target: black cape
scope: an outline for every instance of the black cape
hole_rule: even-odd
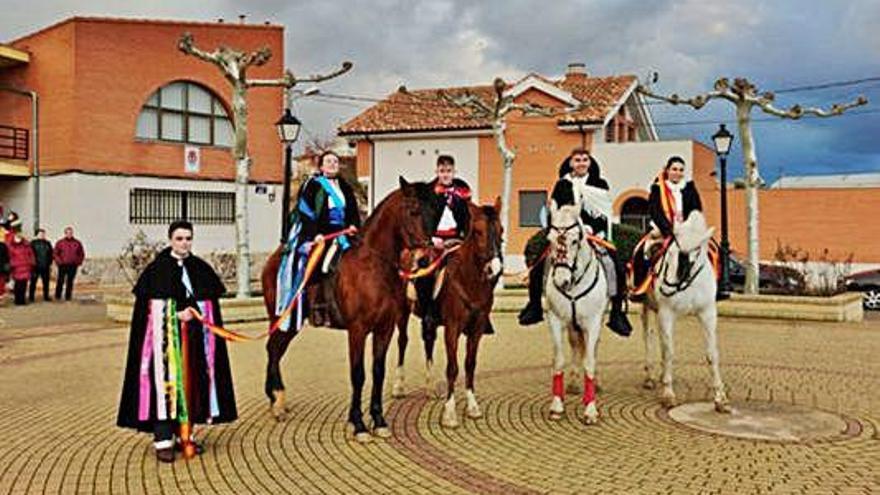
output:
[[[661,232],[665,238],[673,234],[673,225],[666,216],[663,210],[661,200],[661,192],[659,183],[655,180],[650,189],[648,212],[651,219]],[[702,211],[702,205],[699,193],[692,181],[687,181],[681,192],[683,206],[681,205],[683,218],[686,220],[692,211]]]
[[[141,354],[144,341],[150,299],[174,299],[179,309],[189,306],[198,309],[196,300],[211,300],[214,308],[214,324],[223,326],[218,299],[225,291],[223,284],[210,265],[192,254],[183,261],[190,279],[194,297],[188,296],[182,281],[182,269],[171,255],[171,249],[166,247],[142,273],[133,289],[136,299],[133,312],[125,374],[117,421],[118,426],[152,433],[156,417],[156,402],[152,363],[150,367],[150,418],[144,422],[139,419],[140,371]],[[190,422],[194,424],[209,422],[209,380],[204,348],[204,328],[193,319],[189,324],[189,353],[191,392],[187,405]],[[214,361],[215,371],[215,382],[219,415],[211,419],[211,423],[231,422],[238,417],[225,339],[216,336]]]

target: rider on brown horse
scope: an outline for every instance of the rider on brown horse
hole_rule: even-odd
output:
[[[335,152],[326,151],[319,157],[319,174],[312,177],[302,186],[295,212],[297,222],[293,223],[290,235],[290,243],[293,247],[293,256],[290,260],[292,273],[288,292],[299,287],[304,275],[306,261],[312,248],[327,235],[333,234],[352,226],[359,228],[361,223],[357,202],[352,187],[339,176],[339,157]],[[333,298],[327,296],[324,282],[339,256],[350,247],[350,241],[344,234],[333,239],[318,263],[312,279],[308,281],[309,289],[308,294],[292,319],[295,331],[301,328],[304,314],[308,314],[314,327],[329,324],[328,305],[333,304]],[[278,297],[279,301],[289,304],[288,297]]]
[[[454,158],[449,155],[440,155],[437,159],[435,172],[437,177],[429,183],[435,195],[435,200],[442,213],[437,226],[434,229],[433,237],[436,249],[441,250],[446,246],[459,242],[465,235],[470,221],[468,207],[471,196],[470,186],[463,180],[455,177],[455,165]],[[436,329],[440,321],[439,308],[434,299],[434,293],[436,278],[433,274],[416,279],[414,283],[422,316],[422,329],[423,337],[432,340],[436,337]],[[429,261],[425,259],[423,263]]]

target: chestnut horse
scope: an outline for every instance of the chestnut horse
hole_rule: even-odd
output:
[[[503,231],[499,220],[500,199],[496,199],[495,206],[481,206],[469,205],[471,219],[467,235],[457,251],[449,255],[444,282],[437,296],[436,302],[440,308],[441,323],[445,328],[444,334],[447,360],[446,375],[446,401],[441,422],[442,426],[453,428],[458,426],[454,389],[459,370],[457,352],[460,335],[467,335],[467,347],[465,360],[467,417],[480,418],[482,414],[474,392],[474,377],[480,339],[490,324],[489,318],[494,301],[494,289],[501,274],[503,265],[501,246]],[[398,364],[393,392],[394,397],[403,396],[403,363],[408,342],[407,327],[409,313],[407,311],[398,322]],[[423,335],[429,389],[435,336]]]
[[[399,275],[398,255],[405,249],[412,250],[431,246],[430,227],[437,224],[440,212],[432,201],[433,193],[426,183],[409,183],[400,178],[400,189],[390,194],[377,206],[360,231],[360,236],[340,259],[335,274],[335,296],[348,333],[350,373],[352,392],[349,420],[353,427],[357,441],[369,441],[371,437],[363,419],[361,408],[361,395],[365,379],[364,364],[364,351],[367,335],[373,332],[373,377],[370,410],[375,435],[386,438],[391,433],[383,416],[382,397],[385,369],[385,355],[397,321],[407,305],[404,282]],[[267,344],[268,361],[265,391],[272,404],[272,412],[280,421],[285,418],[284,389],[279,363],[296,331],[272,331]],[[273,324],[275,319],[276,279],[281,257],[281,247],[268,260],[262,274],[265,306]]]

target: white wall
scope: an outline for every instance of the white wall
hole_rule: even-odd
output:
[[[693,164],[693,142],[689,140],[679,141],[657,141],[617,143],[595,143],[592,149],[592,153],[600,164],[603,176],[609,183],[612,197],[616,199],[621,193],[633,188],[649,190],[651,184],[670,156],[677,155],[682,157],[686,163],[686,177],[690,180]]]
[[[427,181],[433,179],[435,170],[437,155],[448,154],[454,157],[456,163],[457,175],[469,183],[475,196],[478,197],[479,159],[478,137],[461,137],[459,138],[433,138],[382,140],[378,138],[375,140],[374,193],[371,192],[371,208],[380,202],[386,195],[399,187],[398,177],[402,176],[409,181]]]
[[[60,237],[65,226],[72,225],[78,238],[83,241],[88,257],[109,257],[118,255],[124,244],[140,229],[152,240],[163,240],[167,238],[167,225],[151,225],[129,224],[129,191],[136,187],[199,191],[235,192],[234,182],[204,181],[69,173],[60,175],[43,177],[41,181],[41,223],[52,240]],[[281,193],[277,184],[275,202],[270,202],[266,194],[255,195],[255,186],[250,184],[248,203],[249,213],[250,245],[252,253],[269,252],[276,247],[280,237]],[[195,224],[194,252],[204,254],[214,251],[235,252],[235,225],[203,225]],[[25,225],[32,220],[27,216]]]
[[[33,210],[32,181],[27,179],[12,179],[8,180],[0,180],[0,203],[2,203],[5,215],[14,210],[22,218],[23,224],[23,232],[30,235],[33,225],[33,218],[32,214]]]

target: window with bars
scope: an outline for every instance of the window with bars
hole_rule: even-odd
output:
[[[176,220],[184,219],[196,224],[232,224],[235,220],[235,194],[230,192],[195,191],[135,188],[130,191],[129,212],[129,223],[134,224],[168,224]]]
[[[137,121],[136,138],[203,145],[232,147],[234,141],[233,130],[230,118],[220,99],[202,86],[188,82],[175,82],[162,87],[152,94],[142,108]]]

